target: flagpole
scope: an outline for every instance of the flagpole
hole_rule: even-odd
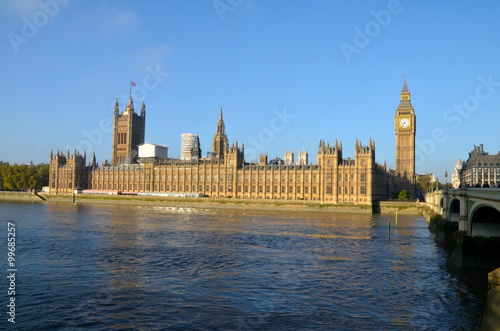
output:
[[[129,95],[131,99],[132,92],[131,94],[132,84],[132,80],[130,80],[130,92]]]

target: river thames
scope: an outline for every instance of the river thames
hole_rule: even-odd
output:
[[[84,329],[261,330],[416,330],[479,330],[482,321],[487,287],[486,273],[447,269],[447,251],[437,244],[423,217],[399,215],[397,227],[393,217],[389,235],[387,215],[369,215],[291,212],[273,212],[144,206],[25,203],[0,202],[1,271],[2,285],[0,299],[5,310],[0,328],[10,329],[8,310],[7,223],[14,223],[16,235],[15,327],[25,329]]]

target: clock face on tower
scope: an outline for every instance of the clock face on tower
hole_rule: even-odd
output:
[[[399,120],[399,126],[402,128],[407,128],[409,127],[411,122],[409,118],[403,118]]]

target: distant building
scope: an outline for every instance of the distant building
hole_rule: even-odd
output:
[[[413,194],[415,178],[415,144],[416,120],[405,78],[399,105],[394,116],[396,139],[396,170],[391,170],[375,162],[375,143],[371,139],[366,146],[356,140],[353,158],[344,158],[342,144],[339,140],[332,144],[324,140],[320,140],[316,156],[316,164],[308,164],[307,151],[299,152],[299,162],[294,164],[293,153],[288,151],[284,161],[278,158],[269,161],[266,154],[261,155],[258,163],[244,161],[244,146],[235,142],[229,146],[221,107],[209,158],[202,158],[198,136],[191,134],[183,135],[181,159],[169,159],[161,157],[167,155],[166,146],[144,144],[145,106],[143,101],[141,115],[135,114],[131,98],[125,111],[120,115],[117,101],[115,105],[112,150],[113,155],[111,165],[106,160],[100,167],[93,156],[87,165],[86,153],[82,155],[77,151],[65,155],[61,152],[51,153],[49,176],[49,189],[51,194],[71,194],[76,190],[90,190],[94,192],[106,192],[149,195],[196,194],[213,197],[267,199],[289,199],[314,200],[336,204],[369,204],[392,197],[403,188]]]
[[[294,164],[294,152],[292,151],[285,151],[284,154],[284,162],[286,165],[290,165]]]
[[[298,159],[297,164],[300,165],[307,165],[308,163],[308,151],[306,150],[299,150],[298,155]]]
[[[495,155],[490,155],[484,151],[482,143],[478,146],[474,146],[474,149],[469,154],[467,161],[463,163],[461,176],[462,178],[462,183],[471,187],[495,187],[500,185],[500,152]]]
[[[461,159],[459,158],[455,164],[454,166],[454,170],[451,177],[451,183],[454,188],[459,188],[461,183],[461,174],[463,163]]]
[[[181,136],[181,160],[196,160],[201,158],[201,152],[199,139],[197,135],[189,133],[182,133]]]
[[[272,165],[285,165],[285,163],[281,158],[277,157],[269,161],[269,164]]]
[[[168,147],[163,145],[158,145],[150,143],[145,143],[138,146],[139,155],[139,159],[147,159],[151,158],[156,159],[167,159],[168,157]]]

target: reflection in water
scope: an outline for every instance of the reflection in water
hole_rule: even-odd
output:
[[[193,208],[43,204],[20,204],[1,203],[2,221],[13,220],[17,224],[19,236],[19,270],[23,270],[19,282],[19,326],[27,328],[100,328],[245,329],[429,329],[466,330],[479,328],[484,304],[485,282],[461,272],[450,274],[446,268],[446,252],[435,244],[423,217],[400,216],[398,226],[392,225],[388,240],[387,216],[299,213],[285,215],[276,212],[220,211]]]

